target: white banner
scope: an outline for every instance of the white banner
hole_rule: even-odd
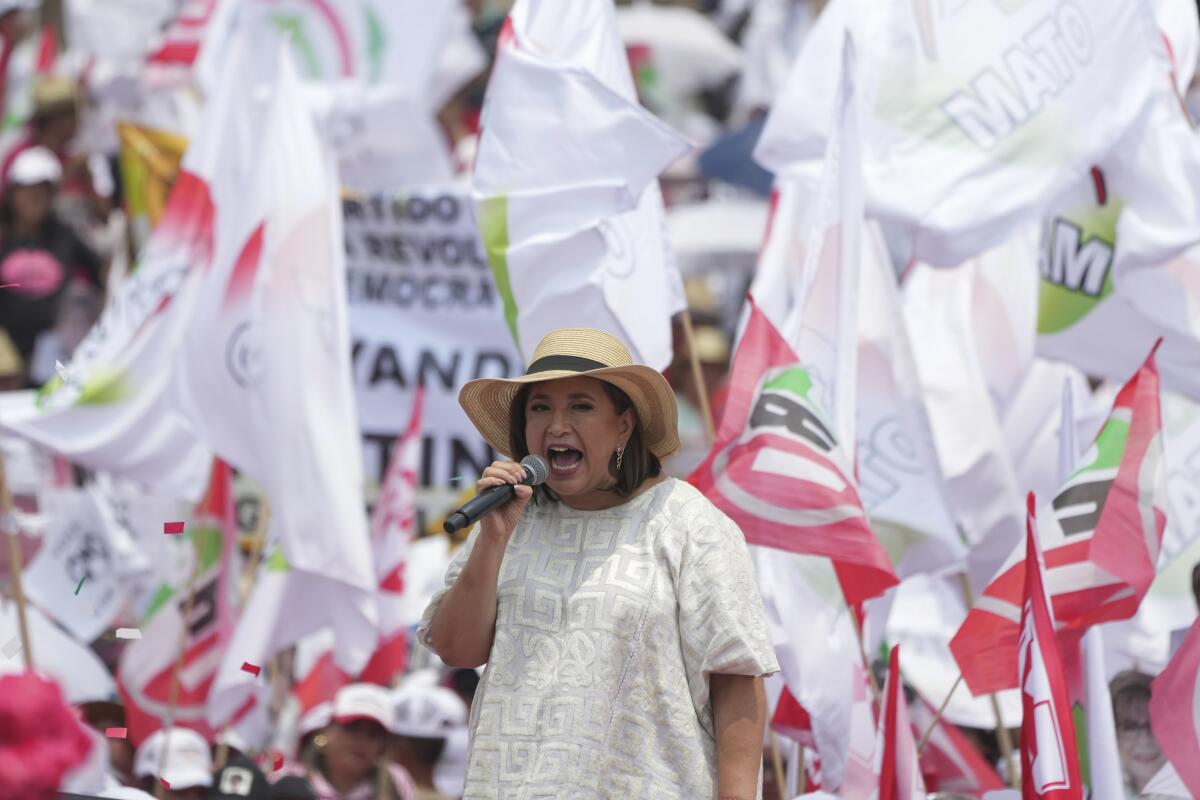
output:
[[[367,480],[377,484],[385,468],[390,450],[407,421],[415,388],[422,383],[427,387],[419,477],[422,486],[446,486],[456,477],[455,486],[469,486],[496,456],[477,433],[458,404],[457,395],[464,382],[479,377],[505,377],[523,372],[524,366],[502,317],[502,307],[476,226],[467,188],[446,185],[411,188],[398,194],[349,197],[343,202],[354,377]]]

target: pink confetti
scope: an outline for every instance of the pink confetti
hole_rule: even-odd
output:
[[[174,522],[164,522],[164,534],[172,535],[173,534],[182,534],[184,531],[184,522],[180,521],[176,521]]]
[[[284,756],[280,753],[276,752],[274,755],[274,771],[278,772],[281,770],[284,762]]]
[[[261,668],[248,662],[244,662],[241,668],[242,671],[252,674],[256,677],[260,674]]]
[[[107,738],[126,739],[127,735],[127,728],[123,727],[109,727],[105,729],[105,735]]]
[[[169,791],[170,789],[170,783],[164,779],[160,777],[159,779],[165,789]]]

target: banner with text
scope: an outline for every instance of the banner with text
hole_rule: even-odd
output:
[[[469,487],[495,455],[479,436],[457,403],[461,384],[478,377],[505,377],[523,372],[523,364],[502,317],[502,308],[483,249],[466,186],[446,185],[409,188],[394,195],[346,195],[343,205],[354,373],[367,481],[378,484],[396,437],[407,422],[415,389],[423,383],[427,389],[419,482],[426,487]]]

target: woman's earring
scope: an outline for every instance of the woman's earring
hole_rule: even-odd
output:
[[[313,745],[318,750],[324,750],[328,743],[327,737],[323,734],[317,734],[313,739]]]
[[[616,450],[616,470],[620,471],[622,463],[624,449],[623,447]]]

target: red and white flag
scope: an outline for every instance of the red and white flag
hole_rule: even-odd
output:
[[[415,392],[408,425],[397,439],[371,520],[371,534],[378,579],[379,645],[359,676],[361,680],[387,686],[406,666],[408,641],[403,619],[404,572],[416,523],[416,498],[420,465],[424,388],[422,384]]]
[[[1166,501],[1158,372],[1153,352],[1117,396],[1111,414],[1070,479],[1041,516],[1037,531],[1047,567],[1046,580],[1064,640],[1077,640],[1089,625],[1132,617],[1153,580],[1164,528]],[[1015,659],[1026,561],[1015,551],[1008,563],[989,584],[950,644],[970,691],[977,695],[1014,686],[1014,679],[1007,667]]]
[[[900,645],[891,648],[887,678],[884,686],[876,749],[876,772],[879,781],[878,800],[920,800],[927,795],[918,760],[918,755],[899,666]]]
[[[1034,496],[1031,492],[1028,498],[1024,593],[1019,642],[1018,679],[1022,692],[1023,715],[1020,752],[1023,800],[1082,800],[1082,787],[1074,726],[1062,662],[1059,654],[1053,613],[1042,575],[1043,565],[1035,527],[1036,517]]]
[[[1153,682],[1150,706],[1150,721],[1154,737],[1192,796],[1200,797],[1200,619],[1191,628],[1166,668]]]
[[[184,85],[193,80],[206,89],[211,86],[217,75],[221,61],[222,47],[230,32],[240,3],[236,0],[185,0],[174,19],[164,32],[161,40],[146,57],[146,76],[153,85]]]
[[[218,460],[213,463],[208,491],[182,536],[191,561],[191,577],[179,586],[164,578],[140,626],[141,638],[128,643],[123,650],[118,669],[118,685],[126,710],[131,739],[137,744],[172,717],[174,725],[195,729],[211,740],[215,732],[204,715],[219,664],[232,635],[236,602],[236,587],[230,579],[237,532],[230,466]],[[237,721],[253,704],[252,700],[234,710],[230,720]]]
[[[852,447],[855,435],[858,334],[857,280],[862,217],[861,182],[857,173],[857,109],[854,44],[847,36],[841,56],[841,88],[835,123],[839,134],[827,149],[816,194],[805,198],[805,179],[792,174],[784,183],[783,199],[795,207],[777,210],[767,238],[748,308],[748,320],[732,366],[729,397],[712,453],[689,479],[719,507],[739,523],[749,544],[832,558],[848,603],[855,604],[881,593],[898,582],[887,554],[872,532],[854,478]],[[761,296],[768,307],[755,304]]]
[[[740,526],[749,544],[832,558],[848,601],[853,604],[879,594],[898,582],[889,559],[869,527],[849,466],[826,413],[816,402],[812,376],[751,298],[750,317],[731,368],[731,390],[713,452],[689,479]]]
[[[918,701],[912,709],[913,732],[920,737],[933,724],[925,744],[919,755],[922,773],[928,791],[963,793],[978,796],[987,791],[1004,789],[1005,784],[975,746],[953,725],[940,718],[935,722],[936,709],[922,696],[918,695]]]

